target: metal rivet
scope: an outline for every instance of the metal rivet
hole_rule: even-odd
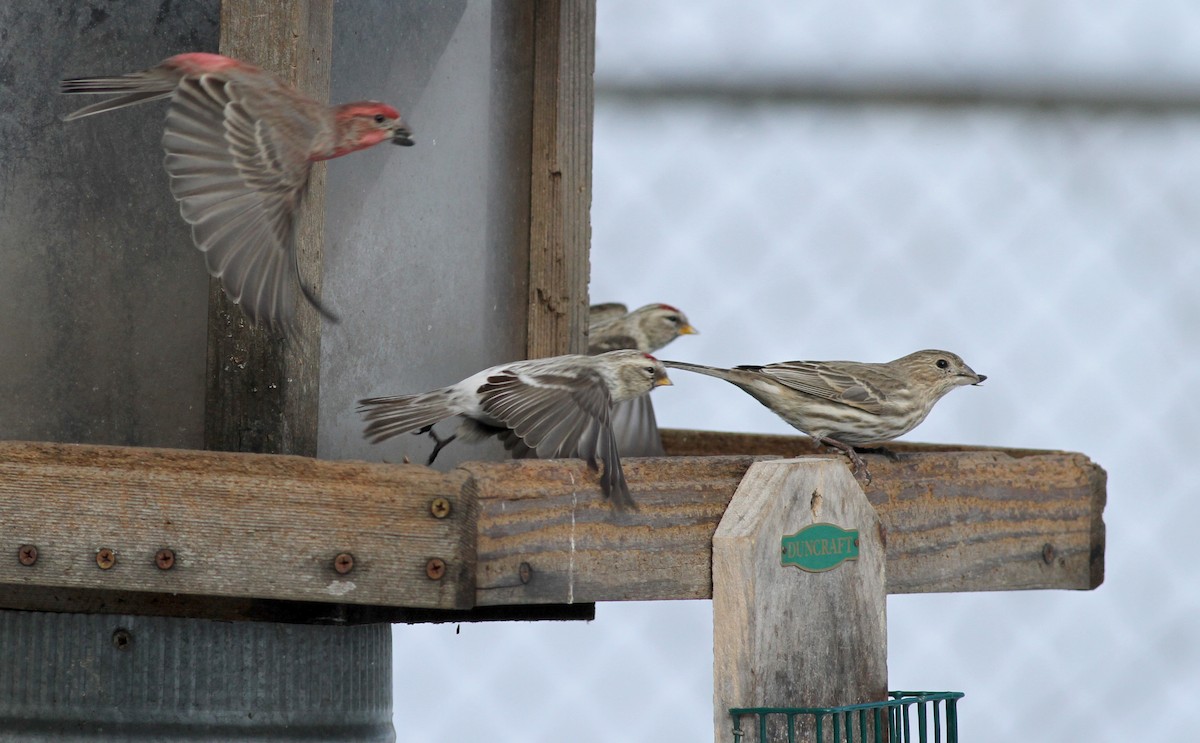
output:
[[[131,649],[133,644],[133,635],[129,630],[122,628],[117,628],[112,635],[112,642],[115,648],[122,651],[127,651]]]
[[[100,569],[107,570],[113,567],[116,561],[116,556],[114,551],[109,548],[101,548],[96,551],[95,559],[97,564]]]
[[[1042,555],[1044,562],[1048,565],[1053,563],[1055,557],[1056,551],[1052,544],[1046,543],[1043,548]]]
[[[431,502],[430,509],[432,515],[438,519],[444,519],[450,514],[451,508],[451,504],[446,498],[438,497]]]
[[[528,562],[522,562],[519,566],[519,579],[522,584],[528,584],[532,577],[532,568]]]
[[[352,554],[347,552],[343,552],[336,555],[333,565],[336,572],[343,575],[348,573],[354,568],[354,558]]]
[[[18,560],[21,565],[28,566],[35,564],[38,558],[38,550],[35,545],[27,544],[19,545],[18,552]]]
[[[431,558],[426,565],[426,574],[429,579],[434,580],[439,580],[445,575],[446,566],[443,560],[439,558]]]
[[[155,555],[155,563],[158,568],[162,570],[169,570],[175,565],[175,554],[170,548],[164,548],[157,551]]]

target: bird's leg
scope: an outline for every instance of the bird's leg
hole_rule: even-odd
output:
[[[431,466],[442,448],[449,444],[456,439],[457,434],[453,434],[448,437],[443,439],[437,435],[432,424],[414,432],[415,435],[426,434],[435,441],[435,446],[428,458],[426,465]]]
[[[900,461],[900,454],[888,448],[880,446],[874,447],[854,447],[859,454],[874,454],[884,456],[894,462]]]
[[[857,477],[861,477],[866,485],[871,485],[872,479],[868,467],[860,455],[853,447],[829,437],[820,437],[816,441],[831,446],[840,450],[848,456],[853,466],[853,474]]]

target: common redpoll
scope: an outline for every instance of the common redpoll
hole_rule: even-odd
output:
[[[624,306],[615,302],[593,306],[589,311],[589,354],[596,354],[618,349],[634,349],[649,353],[654,353],[681,335],[698,333],[689,323],[686,315],[673,306],[665,304],[652,304],[641,307],[631,312],[626,312]]]
[[[313,100],[271,74],[249,64],[214,53],[188,53],[169,58],[156,67],[122,76],[68,79],[61,82],[62,93],[113,94],[111,98],[86,106],[64,117],[68,121],[153,100],[170,98],[162,143],[166,154],[164,165],[183,218],[192,226],[193,241],[205,253],[208,272],[218,279],[231,301],[240,304],[250,321],[285,331],[293,327],[300,295],[328,318],[336,319],[325,310],[299,275],[294,240],[295,217],[307,187],[313,162],[338,157],[385,141],[412,146],[411,132],[395,108],[372,100],[330,107]]]
[[[368,422],[363,435],[374,444],[405,432],[428,433],[437,443],[427,462],[432,463],[441,448],[457,438],[472,442],[495,434],[516,457],[535,456],[540,458],[575,457],[585,459],[593,470],[598,470],[597,458],[605,461],[600,483],[603,494],[619,509],[634,505],[620,464],[619,453],[610,420],[612,405],[644,395],[658,386],[671,384],[661,363],[650,355],[635,351],[621,350],[594,356],[570,355],[513,362],[488,368],[454,385],[420,394],[362,399],[359,410]],[[434,433],[433,425],[454,415],[463,418],[455,434],[442,440]]]
[[[691,371],[723,379],[741,388],[794,427],[820,442],[840,449],[851,459],[856,475],[861,473],[869,484],[871,477],[855,446],[867,447],[889,441],[905,434],[920,424],[943,396],[956,387],[981,383],[987,378],[975,372],[956,354],[938,350],[923,350],[886,363],[866,363],[843,361],[791,361],[759,366],[748,365],[725,369],[681,362],[663,361],[666,367]]]
[[[668,304],[649,304],[630,313],[625,305],[618,303],[604,303],[589,307],[589,353],[594,354],[625,347],[652,354],[679,336],[697,333],[682,311]],[[664,452],[651,399],[644,396],[614,406],[612,422],[620,451],[627,456],[664,456]]]

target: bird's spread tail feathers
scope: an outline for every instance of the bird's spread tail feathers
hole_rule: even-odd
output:
[[[662,360],[662,363],[665,367],[683,370],[706,375],[730,381],[737,376],[736,370],[727,369],[683,362]]]
[[[360,400],[359,412],[362,413],[367,424],[364,430],[364,436],[374,444],[400,434],[417,431],[433,425],[452,415],[445,402],[445,395],[440,391],[412,395],[372,398]]]
[[[115,97],[83,107],[65,116],[63,121],[69,121],[170,96],[176,85],[176,81],[166,78],[159,78],[140,73],[135,73],[130,75],[114,77],[75,78],[61,81],[60,92],[66,94],[117,94]]]

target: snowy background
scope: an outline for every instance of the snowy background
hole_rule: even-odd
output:
[[[669,302],[685,310],[702,335],[680,339],[661,356],[721,365],[832,358],[884,361],[927,346],[955,350],[989,381],[949,395],[909,440],[1073,450],[1085,453],[1108,471],[1106,581],[1098,590],[895,596],[888,602],[891,687],[964,690],[959,716],[963,741],[1188,740],[1194,736],[1193,710],[1200,687],[1200,643],[1195,639],[1200,577],[1192,552],[1200,500],[1187,472],[1197,445],[1200,315],[1200,6],[1179,2],[771,2],[601,0],[598,19],[592,301]],[[599,604],[595,622],[395,627],[395,707],[398,740],[699,741],[711,739],[711,603],[691,602]],[[677,373],[674,387],[655,392],[660,423],[672,427],[783,433],[792,431],[742,392],[719,381]]]

